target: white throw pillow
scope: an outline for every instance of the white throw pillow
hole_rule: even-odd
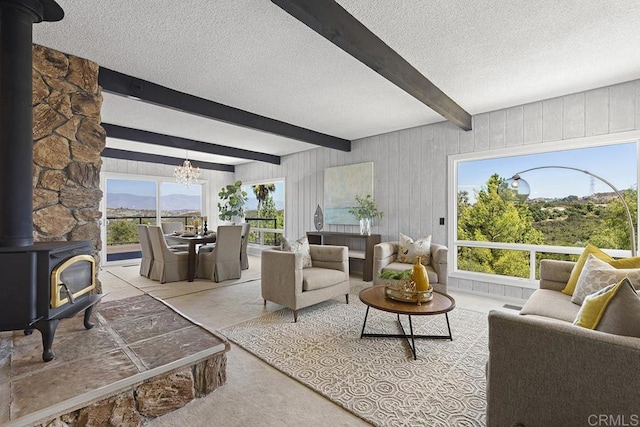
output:
[[[575,290],[570,301],[581,306],[586,296],[599,291],[610,285],[615,284],[619,282],[626,277],[636,289],[640,286],[640,269],[617,269],[606,262],[601,260],[594,255],[590,254],[587,259],[578,279]]]
[[[298,256],[302,257],[302,268],[308,268],[312,267],[312,260],[310,254],[310,248],[307,236],[305,236],[295,241],[287,238],[283,238],[281,245],[281,250],[290,252],[294,252]]]
[[[398,254],[397,259],[399,262],[413,264],[415,263],[418,256],[422,257],[420,262],[424,265],[429,265],[431,257],[430,249],[431,243],[431,235],[422,238],[414,242],[411,238],[401,233],[400,234],[400,239],[398,249]]]

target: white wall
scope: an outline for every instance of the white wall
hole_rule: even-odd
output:
[[[114,173],[121,174],[142,175],[158,177],[167,177],[173,180],[173,176],[174,168],[181,162],[176,159],[176,165],[166,165],[127,160],[107,158],[103,158],[101,173]],[[204,190],[204,210],[203,215],[209,216],[209,229],[216,229],[218,222],[218,210],[217,205],[218,199],[217,194],[222,187],[234,182],[234,174],[230,172],[217,171],[201,169],[201,175],[199,179],[205,181]]]
[[[640,129],[640,80],[473,116],[473,131],[465,132],[447,122],[424,126],[361,139],[352,143],[352,151],[348,153],[322,148],[283,157],[281,166],[254,162],[236,167],[236,178],[246,182],[285,177],[286,184],[285,235],[298,238],[309,230],[314,230],[313,217],[317,205],[323,206],[323,172],[325,168],[369,161],[373,161],[375,177],[374,196],[385,216],[374,225],[372,232],[381,234],[383,240],[397,240],[400,232],[416,237],[431,234],[434,242],[447,244],[446,225],[439,225],[439,217],[447,219],[447,156],[454,154],[485,151],[526,144],[550,144],[562,146],[562,140]],[[450,279],[450,287],[517,298],[527,298],[531,291],[527,289],[455,279]],[[325,230],[336,231],[359,232],[356,226],[325,226]]]

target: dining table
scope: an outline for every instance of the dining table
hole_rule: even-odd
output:
[[[216,233],[213,232],[206,235],[194,235],[190,233],[185,235],[173,233],[171,234],[165,235],[165,238],[175,242],[186,243],[189,245],[188,254],[188,281],[191,282],[195,279],[196,270],[197,246],[209,243],[216,243]]]

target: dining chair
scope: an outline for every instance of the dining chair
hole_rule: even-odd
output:
[[[216,244],[211,252],[200,252],[198,256],[197,277],[201,278],[205,278],[219,282],[231,279],[236,279],[241,277],[241,268],[239,255],[241,247],[241,239],[242,227],[234,225],[217,227]]]
[[[153,280],[157,280],[161,283],[180,281],[188,279],[188,252],[174,252],[170,250],[164,238],[161,227],[157,226],[148,226],[150,240],[153,253],[154,261],[152,266],[150,278]]]
[[[250,224],[246,222],[242,224],[242,237],[240,255],[241,270],[247,270],[249,267],[247,252],[247,248],[249,235],[250,231]]]
[[[142,256],[140,266],[140,275],[148,278],[150,276],[153,263],[153,254],[149,235],[148,226],[144,224],[138,224],[137,227],[141,249]]]

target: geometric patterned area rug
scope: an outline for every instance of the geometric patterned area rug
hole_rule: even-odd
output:
[[[298,322],[293,324],[292,311],[284,309],[220,330],[228,339],[282,372],[312,389],[373,425],[384,426],[484,426],[486,402],[485,379],[485,364],[488,358],[487,314],[456,308],[448,314],[454,341],[416,339],[417,360],[413,360],[410,349],[403,338],[360,338],[366,307],[358,298],[358,292],[364,285],[354,285],[353,281],[349,305],[345,304],[344,299],[331,300],[299,311]],[[378,333],[401,333],[395,314],[383,312],[371,308],[365,332]],[[430,316],[413,316],[414,333],[419,334],[447,334],[445,315]],[[405,316],[401,316],[407,332],[409,327]]]

